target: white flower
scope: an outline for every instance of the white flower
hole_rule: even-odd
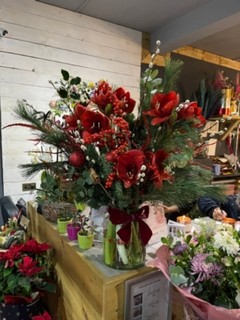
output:
[[[234,239],[231,233],[226,230],[222,230],[222,231],[219,230],[214,236],[214,246],[215,248],[224,250],[228,255],[237,255],[239,251],[239,246],[238,242]]]

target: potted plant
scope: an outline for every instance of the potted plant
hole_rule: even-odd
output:
[[[73,213],[72,222],[67,225],[67,232],[69,240],[74,241],[72,240],[77,240],[78,237],[77,236],[78,233],[81,229],[81,218],[82,212],[86,207],[87,206],[83,203],[75,203],[75,211],[74,209],[72,213]]]
[[[73,211],[69,210],[68,208],[64,207],[65,208],[61,208],[61,210],[59,210],[57,221],[57,228],[59,233],[62,234],[68,233],[67,232],[67,225],[71,223],[72,221],[73,215]]]
[[[63,210],[73,210],[75,207],[72,195],[71,188],[71,180],[67,179],[67,177],[61,177],[61,172],[55,173],[50,170],[44,170],[41,175],[41,182],[40,187],[37,191],[36,199],[41,208],[41,212],[46,220],[51,222],[56,223],[60,212]]]
[[[74,241],[72,240],[77,240],[77,235],[80,230],[81,230],[80,219],[80,212],[76,210],[75,211],[73,214],[72,222],[67,225],[67,232],[69,240]]]
[[[81,215],[80,218],[80,222],[81,228],[79,232],[78,233],[78,242],[79,248],[85,250],[89,249],[93,246],[94,234],[94,229],[89,218],[87,216],[83,215]]]
[[[36,315],[42,312],[42,308],[40,298],[44,292],[55,292],[55,285],[48,281],[51,269],[50,250],[50,246],[46,243],[39,244],[35,239],[30,239],[24,243],[12,245],[8,250],[2,251],[0,253],[0,311],[3,318],[15,320],[16,319],[22,319],[29,320],[31,319],[30,315]],[[16,317],[18,313],[19,318]]]

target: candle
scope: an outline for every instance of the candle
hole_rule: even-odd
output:
[[[184,231],[187,232],[191,232],[192,225],[191,220],[190,218],[184,215],[182,216],[177,217],[177,222],[180,224],[184,225]]]
[[[188,217],[184,215],[182,216],[177,217],[177,222],[185,225],[188,224],[192,223],[191,222],[191,219]]]

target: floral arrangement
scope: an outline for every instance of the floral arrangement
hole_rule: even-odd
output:
[[[0,226],[0,248],[5,249],[9,248],[13,243],[20,243],[24,241],[25,237],[25,232],[24,228],[19,225],[19,217],[15,216],[17,217],[10,217],[5,225]]]
[[[147,70],[143,73],[140,83],[140,100],[138,106],[129,92],[121,87],[115,87],[105,80],[101,80],[97,83],[86,83],[79,77],[71,77],[67,71],[62,70],[62,81],[51,82],[60,98],[50,102],[50,109],[46,112],[38,111],[25,101],[19,101],[14,111],[17,116],[25,122],[15,123],[7,126],[23,126],[31,129],[34,134],[33,140],[38,147],[33,163],[21,165],[25,176],[29,177],[42,171],[44,176],[41,187],[41,198],[49,185],[49,175],[55,179],[56,183],[55,191],[62,190],[66,191],[67,199],[77,203],[83,202],[94,208],[104,205],[120,209],[128,213],[139,208],[145,201],[163,200],[166,204],[174,203],[179,205],[193,202],[200,195],[215,193],[217,188],[209,185],[212,177],[211,172],[196,165],[193,160],[194,156],[202,146],[201,129],[207,120],[201,115],[201,109],[196,102],[186,101],[180,104],[180,96],[175,90],[176,80],[181,72],[182,61],[166,60],[164,79],[158,78],[158,70],[153,68],[155,56],[160,52],[159,46],[161,42],[157,42],[157,49]]]
[[[7,250],[0,252],[0,302],[3,302],[7,304],[24,303],[31,303],[40,293],[45,291],[50,292],[55,292],[55,287],[52,283],[47,281],[51,267],[50,252],[50,246],[46,243],[39,243],[34,239],[30,239],[21,244],[17,244],[13,245]]]
[[[179,290],[183,296],[191,301],[198,315],[205,311],[204,319],[238,319],[240,316],[240,312],[235,310],[226,311],[226,309],[236,309],[240,307],[240,277],[239,273],[240,261],[240,233],[230,225],[226,224],[215,224],[215,229],[210,222],[210,229],[205,222],[200,232],[186,235],[180,233],[176,239],[170,235],[161,239],[163,244],[158,251],[156,259],[153,264],[161,270]],[[209,310],[216,306],[215,311],[216,316],[209,317]],[[218,315],[224,312],[222,316]]]
[[[203,168],[194,162],[194,157],[203,147],[201,132],[207,120],[202,116],[202,109],[197,103],[188,101],[182,102],[176,90],[176,82],[183,66],[180,60],[165,60],[164,78],[158,78],[158,70],[154,68],[154,59],[160,51],[160,42],[157,42],[157,47],[150,64],[140,79],[140,100],[138,105],[129,92],[122,87],[116,87],[104,79],[94,84],[85,82],[79,77],[72,77],[66,70],[62,70],[62,80],[51,83],[60,98],[49,103],[50,109],[46,112],[39,111],[25,101],[19,101],[14,113],[24,122],[14,123],[6,127],[21,126],[31,129],[34,135],[33,140],[38,148],[34,154],[34,162],[20,166],[26,178],[42,171],[41,189],[37,191],[40,198],[46,199],[53,194],[63,200],[76,203],[86,203],[90,208],[108,207],[110,222],[106,229],[107,239],[104,245],[104,255],[106,264],[112,266],[115,260],[122,261],[124,266],[118,264],[118,268],[130,265],[142,265],[146,245],[153,234],[145,221],[149,214],[148,205],[156,201],[162,201],[167,205],[186,206],[193,203],[200,195],[215,195],[221,189],[211,184],[212,175],[211,171]],[[116,251],[121,257],[114,259]]]

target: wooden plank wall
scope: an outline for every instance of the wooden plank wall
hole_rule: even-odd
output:
[[[0,27],[6,29],[9,33],[4,37],[0,38],[0,99],[2,127],[17,120],[12,116],[12,110],[18,99],[26,99],[39,110],[46,110],[50,100],[54,98],[55,92],[47,81],[61,78],[60,69],[66,69],[74,76],[78,75],[85,80],[96,81],[100,79],[107,79],[113,84],[123,86],[130,91],[135,99],[139,99],[139,81],[141,62],[141,46],[142,36],[140,32],[76,13],[44,4],[33,0],[0,0]],[[4,195],[11,195],[15,201],[21,197],[27,200],[33,199],[34,195],[27,192],[22,192],[22,182],[36,182],[39,187],[39,177],[34,177],[27,181],[23,177],[18,167],[19,164],[28,163],[30,159],[28,153],[33,147],[33,143],[26,140],[30,137],[26,129],[16,128],[2,129],[2,148]]]

